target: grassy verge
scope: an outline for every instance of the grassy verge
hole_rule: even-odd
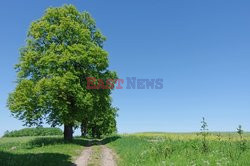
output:
[[[142,165],[146,166],[163,165],[231,165],[233,166],[238,165],[250,165],[250,149],[249,151],[250,143],[249,138],[247,138],[243,145],[241,141],[235,136],[227,136],[227,134],[220,137],[215,134],[210,135],[207,139],[208,150],[204,153],[203,147],[203,143],[201,137],[194,134],[180,134],[182,135],[174,134],[151,134],[148,133],[144,134],[139,134],[122,136],[121,138],[109,143],[108,146],[112,147],[115,150],[119,157],[119,165],[123,166]]]
[[[63,138],[59,137],[21,137],[17,138],[0,138],[0,165],[9,166],[45,166],[43,165],[50,166],[68,166],[73,164],[72,162],[74,156],[76,156],[80,153],[83,148],[83,146],[86,142],[83,139],[77,138],[71,143],[63,141]]]

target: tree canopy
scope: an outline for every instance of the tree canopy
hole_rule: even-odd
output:
[[[26,125],[32,126],[33,125],[40,126],[45,122],[53,126],[64,125],[64,139],[72,139],[73,127],[77,127],[79,123],[85,123],[92,127],[94,132],[101,134],[112,132],[116,130],[115,119],[117,109],[111,106],[111,89],[87,89],[86,77],[94,77],[98,79],[117,79],[117,73],[107,69],[109,65],[108,58],[108,54],[103,48],[103,44],[106,39],[98,29],[93,18],[86,12],[79,12],[73,5],[64,5],[66,6],[55,8],[48,8],[43,16],[36,21],[32,22],[28,32],[26,44],[21,50],[19,62],[16,66],[17,74],[17,85],[14,91],[9,95],[8,106],[14,116],[24,121]]]

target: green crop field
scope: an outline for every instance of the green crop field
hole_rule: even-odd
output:
[[[154,166],[163,165],[184,166],[188,165],[192,166],[197,165],[226,165],[230,165],[234,166],[237,165],[241,165],[245,166],[250,165],[250,152],[248,148],[250,144],[250,135],[245,133],[244,141],[236,135],[238,134],[226,133],[221,133],[223,134],[215,133],[209,134],[206,139],[207,149],[208,150],[204,151],[203,142],[204,141],[201,135],[193,133],[193,134],[183,133],[185,134],[169,133],[138,133],[140,134],[124,135],[119,139],[109,144],[117,153],[119,157],[118,163],[123,166],[128,165],[149,166],[156,165]]]

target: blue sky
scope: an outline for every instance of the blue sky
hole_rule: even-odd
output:
[[[164,78],[164,89],[152,90],[115,90],[112,96],[114,105],[120,108],[118,120],[118,132],[159,131],[182,132],[199,131],[201,118],[206,117],[210,131],[232,131],[236,129],[237,125],[241,124],[245,130],[250,130],[250,20],[250,2],[246,0],[235,1],[227,0],[215,0],[205,1],[195,0],[184,1],[177,0],[173,1],[159,0],[155,1],[151,0],[138,1],[130,0],[123,1],[111,0],[100,1],[94,0],[44,0],[36,1],[32,0],[18,1],[9,0],[1,2],[0,16],[1,20],[0,33],[0,44],[1,50],[0,63],[1,67],[0,74],[0,136],[4,131],[22,128],[23,123],[12,117],[6,105],[7,96],[15,87],[16,74],[13,66],[18,62],[19,48],[24,45],[27,31],[31,22],[42,16],[46,8],[52,6],[60,6],[66,3],[74,4],[80,11],[89,11],[95,19],[99,28],[107,38],[104,48],[109,52],[110,68],[117,71],[121,78],[131,77],[144,78]]]

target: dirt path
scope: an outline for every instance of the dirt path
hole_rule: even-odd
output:
[[[88,165],[88,161],[90,158],[92,154],[92,149],[91,147],[87,147],[87,148],[83,150],[81,154],[77,159],[75,162],[74,166],[86,166]]]
[[[96,145],[98,146],[94,146],[88,147],[82,151],[81,155],[78,158],[75,162],[74,166],[93,166],[91,165],[100,166],[116,166],[115,155],[112,150],[104,145]]]
[[[102,146],[102,157],[101,166],[116,166],[115,157],[115,156],[112,150],[103,145]]]

